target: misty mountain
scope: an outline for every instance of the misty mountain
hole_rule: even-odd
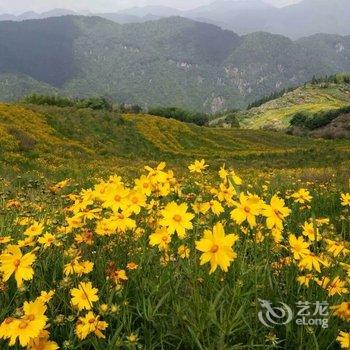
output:
[[[46,12],[40,13],[38,13],[33,11],[29,11],[21,14],[17,16],[16,15],[8,14],[0,14],[0,21],[19,21],[37,19],[43,19],[52,17],[56,17],[70,15],[77,15],[79,14],[75,12],[70,10],[62,9],[54,9]]]
[[[321,76],[350,70],[350,37],[320,34],[294,41],[284,36],[260,32],[241,36],[213,25],[178,17],[172,17],[148,22],[121,25],[98,17],[65,16],[52,18],[19,22],[0,22],[0,99],[9,100],[20,98],[29,93],[37,91],[57,92],[74,97],[105,96],[118,102],[135,103],[145,106],[170,105],[212,112],[225,108],[239,108],[274,91],[310,80],[314,75]]]
[[[161,17],[181,16],[184,12],[180,10],[173,8],[165,6],[146,6],[142,7],[135,7],[117,12],[120,14],[125,14],[133,16],[142,17],[140,18],[150,15]]]
[[[304,0],[296,4],[279,8],[274,7],[261,0],[217,0],[212,3],[189,11],[180,11],[175,9],[149,6],[149,7],[131,9],[122,11],[122,13],[139,17],[139,21],[144,21],[144,16],[150,14],[160,17],[165,17],[177,15],[188,18],[220,26],[224,29],[228,29],[240,34],[244,34],[261,31],[284,35],[294,39],[319,33],[346,35],[350,34],[350,0]]]
[[[350,0],[304,0],[296,4],[279,8],[269,5],[262,0],[217,0],[210,4],[188,11],[184,11],[164,6],[154,6],[136,7],[113,13],[100,13],[96,15],[121,24],[130,23],[140,23],[165,17],[179,16],[219,26],[224,29],[228,29],[242,35],[259,31],[264,31],[276,34],[280,34],[295,39],[319,33],[350,35]],[[0,15],[0,20],[11,20],[38,19],[73,14],[77,14],[72,11],[56,9],[45,13],[39,14],[32,12],[28,12],[16,17],[11,15]]]

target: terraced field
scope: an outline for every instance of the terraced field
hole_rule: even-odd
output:
[[[349,141],[337,141],[313,140],[286,135],[282,133],[254,130],[239,130],[201,127],[172,120],[146,115],[119,115],[107,112],[79,109],[5,104],[0,104],[0,159],[2,163],[1,172],[15,172],[19,170],[35,170],[58,177],[63,173],[72,176],[81,172],[112,171],[131,172],[146,163],[164,160],[175,167],[181,167],[193,158],[205,158],[215,166],[224,163],[240,168],[278,168],[315,167],[348,164],[350,158]]]

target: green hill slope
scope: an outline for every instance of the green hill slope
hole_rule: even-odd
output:
[[[343,141],[331,142],[323,140],[311,140],[268,131],[236,130],[200,127],[172,120],[146,115],[127,115],[119,116],[113,113],[83,109],[0,104],[0,173],[9,173],[18,170],[36,170],[44,174],[59,176],[63,173],[68,176],[85,172],[121,171],[125,172],[134,171],[144,164],[166,161],[176,168],[182,167],[195,158],[205,158],[214,168],[224,163],[239,168],[270,168],[320,166],[327,164],[348,164],[350,157],[349,142]]]
[[[237,116],[243,128],[262,129],[260,128],[273,129],[278,129],[282,130],[288,127],[291,119],[294,114],[302,111],[314,113],[322,111],[327,111],[337,109],[346,106],[350,106],[350,84],[342,83],[343,84],[325,83],[315,85],[309,84],[298,88],[290,92],[286,93],[281,97],[263,104],[259,107],[238,113]]]

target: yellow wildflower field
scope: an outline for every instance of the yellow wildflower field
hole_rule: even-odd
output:
[[[50,186],[39,183],[14,189],[12,184],[2,179],[0,206],[1,253],[0,258],[0,348],[43,350],[68,349],[290,349],[349,349],[350,289],[350,183],[338,183],[335,176],[306,181],[292,173],[244,176],[224,165],[214,173],[204,159],[198,159],[182,170],[181,178],[163,162],[154,167],[146,166],[139,177],[129,178],[113,175],[81,187],[75,181],[67,179]],[[278,177],[289,178],[281,186]]]

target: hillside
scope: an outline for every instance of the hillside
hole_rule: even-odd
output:
[[[332,35],[318,35],[295,42],[283,36],[264,33],[256,33],[245,36],[240,36],[215,26],[178,17],[173,17],[150,22],[122,25],[97,17],[64,16],[55,18],[17,22],[0,22],[0,101],[11,101],[19,99],[31,92],[56,92],[73,97],[84,97],[102,95],[118,102],[139,104],[144,107],[168,105],[209,112],[216,112],[221,109],[242,108],[259,98],[278,89],[299,84],[309,80],[315,75],[322,76],[350,70],[350,38]]]
[[[0,152],[1,170],[7,174],[21,170],[33,169],[46,174],[73,176],[75,173],[113,171],[130,171],[144,164],[165,160],[177,169],[195,158],[206,158],[214,167],[224,163],[240,168],[265,167],[269,168],[318,166],[322,154],[322,162],[329,157],[329,164],[335,162],[339,165],[350,160],[349,143],[344,141],[330,143],[323,140],[311,140],[268,131],[234,130],[201,127],[172,120],[146,115],[127,115],[119,116],[112,113],[87,109],[48,107],[28,105],[0,104]]]
[[[283,96],[263,104],[259,107],[237,113],[237,116],[243,128],[262,129],[267,128],[284,130],[289,127],[292,116],[299,112],[307,112],[314,113],[322,111],[328,111],[333,110],[350,105],[350,84],[337,84],[331,83],[323,84],[314,85],[310,84],[305,85],[283,95]]]

